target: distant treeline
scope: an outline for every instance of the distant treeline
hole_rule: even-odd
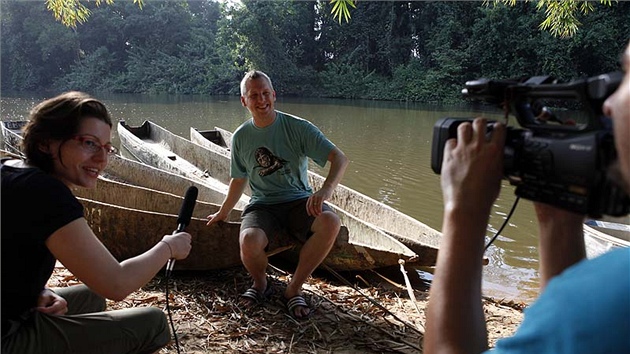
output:
[[[200,94],[238,94],[240,79],[245,71],[256,68],[269,73],[279,95],[400,100],[434,103],[451,103],[458,100],[464,82],[481,77],[510,78],[534,75],[551,75],[561,80],[590,76],[618,69],[619,55],[630,38],[630,2],[623,1],[607,6],[596,4],[595,12],[581,19],[582,25],[573,39],[559,39],[537,28],[544,16],[529,2],[519,2],[513,7],[486,5],[480,1],[461,2],[395,1],[360,1],[349,22],[341,24],[331,17],[329,1],[244,1],[235,7],[211,1],[146,1],[142,9],[131,2],[119,0],[110,5],[93,6],[89,20],[73,29],[56,22],[43,1],[13,1],[1,0],[1,90],[27,91],[50,90],[81,90],[89,92]]]

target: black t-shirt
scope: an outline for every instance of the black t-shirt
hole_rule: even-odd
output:
[[[45,286],[52,273],[56,260],[45,245],[47,238],[63,226],[83,216],[83,207],[66,185],[56,178],[36,168],[17,168],[3,165],[6,159],[2,159],[1,174],[1,288],[1,313],[3,334],[8,327],[6,320],[15,319],[35,306],[38,296]]]

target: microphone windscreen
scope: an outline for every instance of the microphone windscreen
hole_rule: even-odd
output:
[[[183,203],[180,210],[177,221],[178,225],[178,231],[182,231],[190,222],[195,205],[198,194],[198,189],[194,186],[190,186],[186,192]]]

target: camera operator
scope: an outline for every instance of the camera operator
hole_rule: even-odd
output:
[[[630,248],[614,250],[594,259],[586,260],[582,225],[584,216],[539,203],[534,203],[539,223],[539,239],[541,295],[525,312],[524,320],[513,336],[499,340],[493,353],[630,353]],[[456,139],[449,139],[445,145],[441,177],[444,201],[443,237],[429,300],[423,353],[479,353],[488,349],[481,290],[484,237],[492,205],[499,194],[503,167],[503,149],[506,133],[505,125],[496,123],[491,138],[486,139],[486,120],[479,118],[472,122],[459,125]],[[608,98],[604,105],[604,113],[613,119],[616,150],[618,154],[618,166],[628,193],[630,182],[630,42],[623,56],[625,75],[616,92]]]

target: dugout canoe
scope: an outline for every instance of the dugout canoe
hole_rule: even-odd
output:
[[[103,178],[111,178],[169,193],[176,195],[183,195],[189,186],[194,185],[199,188],[199,196],[197,200],[220,204],[224,195],[195,180],[122,157],[118,155],[110,156],[107,168],[104,172]],[[584,226],[584,233],[587,256],[591,258],[618,247],[630,247],[630,233],[626,229],[630,222],[630,215],[618,218],[605,217],[601,220],[587,220]],[[27,121],[1,121],[0,127],[2,132],[3,144],[3,156],[9,156],[22,155],[19,145],[21,138],[21,131]],[[226,150],[231,143],[231,132],[216,126],[214,130],[220,133],[223,143],[215,144]],[[625,225],[621,231],[608,226],[609,222]],[[205,138],[197,139],[202,146],[205,139],[207,145],[213,140]],[[242,208],[246,203],[239,203],[236,208]],[[198,130],[191,127],[191,137],[194,131]]]
[[[433,254],[437,252],[441,236],[440,232],[417,220],[387,205],[365,195],[342,184],[339,184],[329,202],[344,211],[397,239],[418,254]],[[231,144],[232,133],[227,130],[216,127],[212,130],[200,130],[191,126],[190,131],[190,140],[194,143],[202,146],[209,150],[230,157],[228,148]],[[309,182],[315,191],[320,189],[326,178],[310,170],[308,174]],[[195,160],[190,160],[194,163],[203,163]],[[224,176],[219,176],[219,181]]]
[[[630,215],[620,217],[615,217],[605,216],[600,220],[586,220],[584,227],[584,233],[586,252],[588,258],[593,258],[598,256],[613,249],[621,247],[630,247]]]
[[[176,262],[176,270],[208,270],[241,264],[238,249],[238,234],[241,224],[236,221],[220,224],[217,228],[205,226],[205,217],[217,210],[224,197],[201,181],[174,174],[118,155],[109,157],[108,167],[99,178],[96,189],[79,189],[75,191],[86,208],[86,218],[96,234],[118,259],[123,259],[142,253],[153,245],[158,237],[172,232],[176,225],[176,216],[186,191],[191,185],[195,185],[199,192],[193,220],[187,230],[201,240],[187,261]],[[364,239],[360,242],[350,242],[347,227],[342,227],[335,244],[324,264],[335,271],[353,271],[379,268],[395,264],[401,259],[413,264],[415,254],[394,239],[387,243],[377,243],[374,248],[370,239]],[[302,247],[286,235],[277,235],[269,246],[269,255],[286,250],[286,257],[294,260]],[[240,220],[240,210],[234,209],[229,220]],[[211,240],[230,243],[223,249],[211,242]],[[228,253],[215,260],[211,255],[218,251]],[[152,234],[144,238],[148,228]],[[22,134],[14,134],[20,141]]]
[[[180,196],[129,184],[101,177],[94,189],[77,188],[74,192],[84,207],[86,220],[96,235],[117,259],[122,260],[141,254],[152,247],[166,234],[170,234],[176,229],[178,214],[184,198]],[[220,205],[197,200],[190,223],[185,230],[193,236],[191,254],[184,260],[180,260],[175,263],[175,270],[184,270],[203,271],[219,269],[242,265],[239,250],[240,214],[236,209],[229,217],[228,221],[216,224],[210,227],[206,225],[206,216],[217,211]],[[295,242],[287,235],[277,235],[267,249],[269,256],[295,247]]]
[[[112,211],[111,204],[144,212],[170,214],[178,212],[184,197],[132,185],[101,177],[95,189],[76,189],[75,194],[84,200],[96,201],[107,204],[107,209],[99,213]],[[192,269],[189,263],[193,263],[195,270],[210,270],[225,266],[229,259],[234,264],[240,264],[238,248],[240,221],[240,211],[234,209],[228,219],[229,227],[221,224],[216,231],[214,226],[204,228],[196,225],[194,229],[185,229],[193,235],[193,248],[199,248],[191,257],[195,257],[193,261],[179,265],[180,269]],[[339,234],[335,244],[324,264],[336,271],[352,271],[378,268],[395,264],[401,258],[399,253],[375,249],[367,245],[349,244],[348,229],[344,226]],[[267,255],[271,255],[286,251],[288,258],[295,259],[301,245],[292,237],[284,233],[279,233],[271,237]],[[193,214],[193,218],[204,220],[206,216],[218,211],[220,205],[201,201],[197,201]],[[111,234],[125,241],[129,236],[126,230],[118,230],[104,231],[99,219],[88,219],[92,226],[100,229],[106,239]],[[223,255],[216,263],[212,255],[221,242],[229,243],[226,250],[229,254]],[[124,242],[108,242],[107,244],[124,244],[130,248],[122,256],[129,256],[129,251],[143,249],[140,247],[152,245],[140,245],[135,241],[130,243]],[[141,219],[149,217],[141,214]],[[204,239],[199,244],[196,239]],[[120,249],[114,248],[118,255]],[[205,260],[200,254],[206,254]],[[127,219],[123,225],[127,226]],[[168,225],[168,221],[163,222]]]
[[[207,149],[174,134],[154,123],[146,121],[140,126],[129,126],[123,121],[119,121],[118,129],[121,145],[134,156],[143,162],[159,168],[165,168],[195,180],[204,179],[210,176],[227,181],[229,177],[229,157],[219,154],[210,153]],[[344,228],[348,230],[347,235],[338,235],[337,243],[341,245],[349,244],[355,252],[344,252],[353,256],[345,258],[349,268],[355,268],[353,257],[371,259],[373,269],[398,264],[399,259],[419,265],[432,265],[436,263],[437,249],[429,248],[423,254],[418,254],[395,238],[331,204],[340,217]],[[331,251],[328,257],[337,261],[344,258],[336,255]],[[396,259],[388,257],[392,255],[398,255]],[[196,160],[196,164],[189,162]],[[242,199],[248,198],[245,194]]]
[[[170,234],[176,229],[178,216],[174,214],[167,214],[131,208],[78,197],[84,207],[86,220],[96,235],[118,260],[123,260],[140,254],[154,246],[165,235]],[[193,236],[191,252],[186,259],[176,261],[174,270],[209,270],[226,268],[241,265],[238,241],[239,223],[227,222],[207,227],[205,219],[193,217],[185,230]]]
[[[19,145],[22,139],[22,128],[26,125],[27,121],[2,121],[1,127],[2,133],[3,144],[2,145],[3,149],[8,152],[13,154],[22,155],[21,150]]]

